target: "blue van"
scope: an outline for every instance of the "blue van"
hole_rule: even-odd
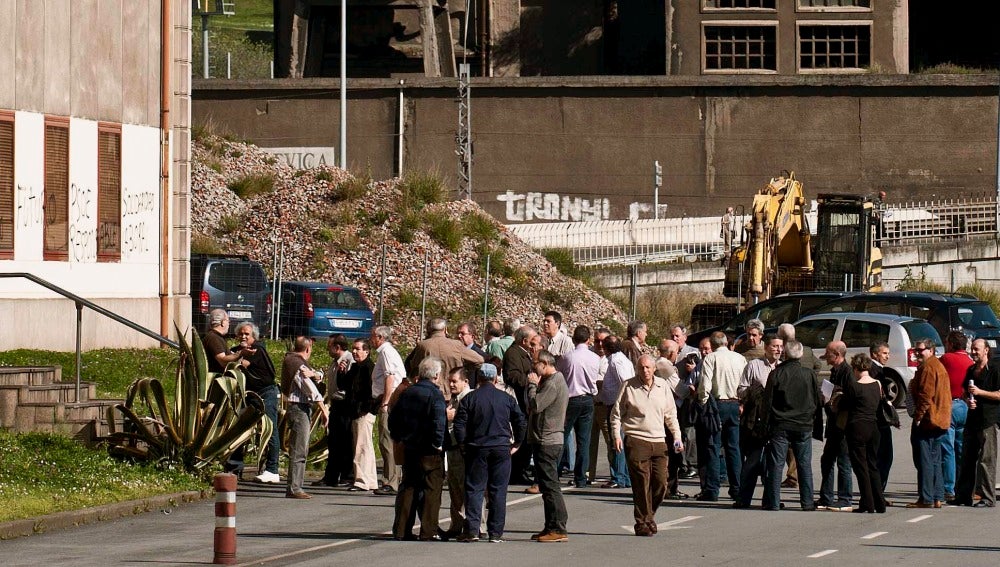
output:
[[[373,310],[364,295],[358,288],[334,284],[317,282],[290,281],[281,283],[281,297],[279,317],[279,334],[283,337],[304,335],[315,338],[326,337],[339,333],[348,338],[369,338],[374,320]]]

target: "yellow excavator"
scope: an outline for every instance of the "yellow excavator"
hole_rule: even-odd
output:
[[[814,241],[811,237],[802,183],[796,179],[794,173],[787,171],[773,179],[755,194],[750,219],[743,228],[741,243],[730,255],[726,271],[724,294],[753,304],[778,294],[799,291],[881,291],[882,256],[877,239],[878,218],[873,202],[867,198],[851,195],[821,194],[817,200],[817,233]]]

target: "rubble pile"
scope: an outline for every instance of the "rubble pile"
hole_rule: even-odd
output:
[[[454,201],[427,205],[419,213],[449,217],[459,226],[469,215],[481,215],[494,225],[496,236],[489,243],[466,235],[454,252],[438,243],[420,225],[400,242],[400,223],[412,222],[413,212],[403,207],[400,180],[372,181],[366,187],[344,170],[326,166],[297,171],[250,144],[229,141],[213,136],[203,136],[193,144],[192,185],[192,230],[195,235],[214,238],[224,252],[244,254],[262,263],[270,273],[280,260],[282,280],[322,281],[359,287],[377,309],[382,279],[383,248],[385,269],[384,287],[385,323],[394,326],[399,342],[412,344],[419,339],[420,312],[426,259],[427,318],[441,315],[481,322],[483,306],[485,253],[490,253],[489,319],[515,317],[537,325],[547,309],[560,310],[569,333],[575,324],[599,325],[622,324],[626,315],[614,304],[578,280],[561,275],[545,258],[531,249],[471,201]],[[273,178],[273,190],[242,199],[228,185],[249,175]]]

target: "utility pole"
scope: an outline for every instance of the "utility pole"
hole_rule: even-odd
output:
[[[458,187],[458,197],[461,199],[472,200],[472,155],[473,151],[471,137],[471,125],[470,66],[466,63],[460,63],[459,70],[458,131],[456,137],[457,147],[456,152],[459,158]]]

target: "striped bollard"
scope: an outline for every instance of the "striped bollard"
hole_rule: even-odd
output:
[[[213,486],[216,492],[215,514],[216,520],[216,526],[214,532],[214,564],[236,564],[236,526],[235,522],[236,502],[237,478],[234,474],[226,473],[215,474],[213,481]]]

